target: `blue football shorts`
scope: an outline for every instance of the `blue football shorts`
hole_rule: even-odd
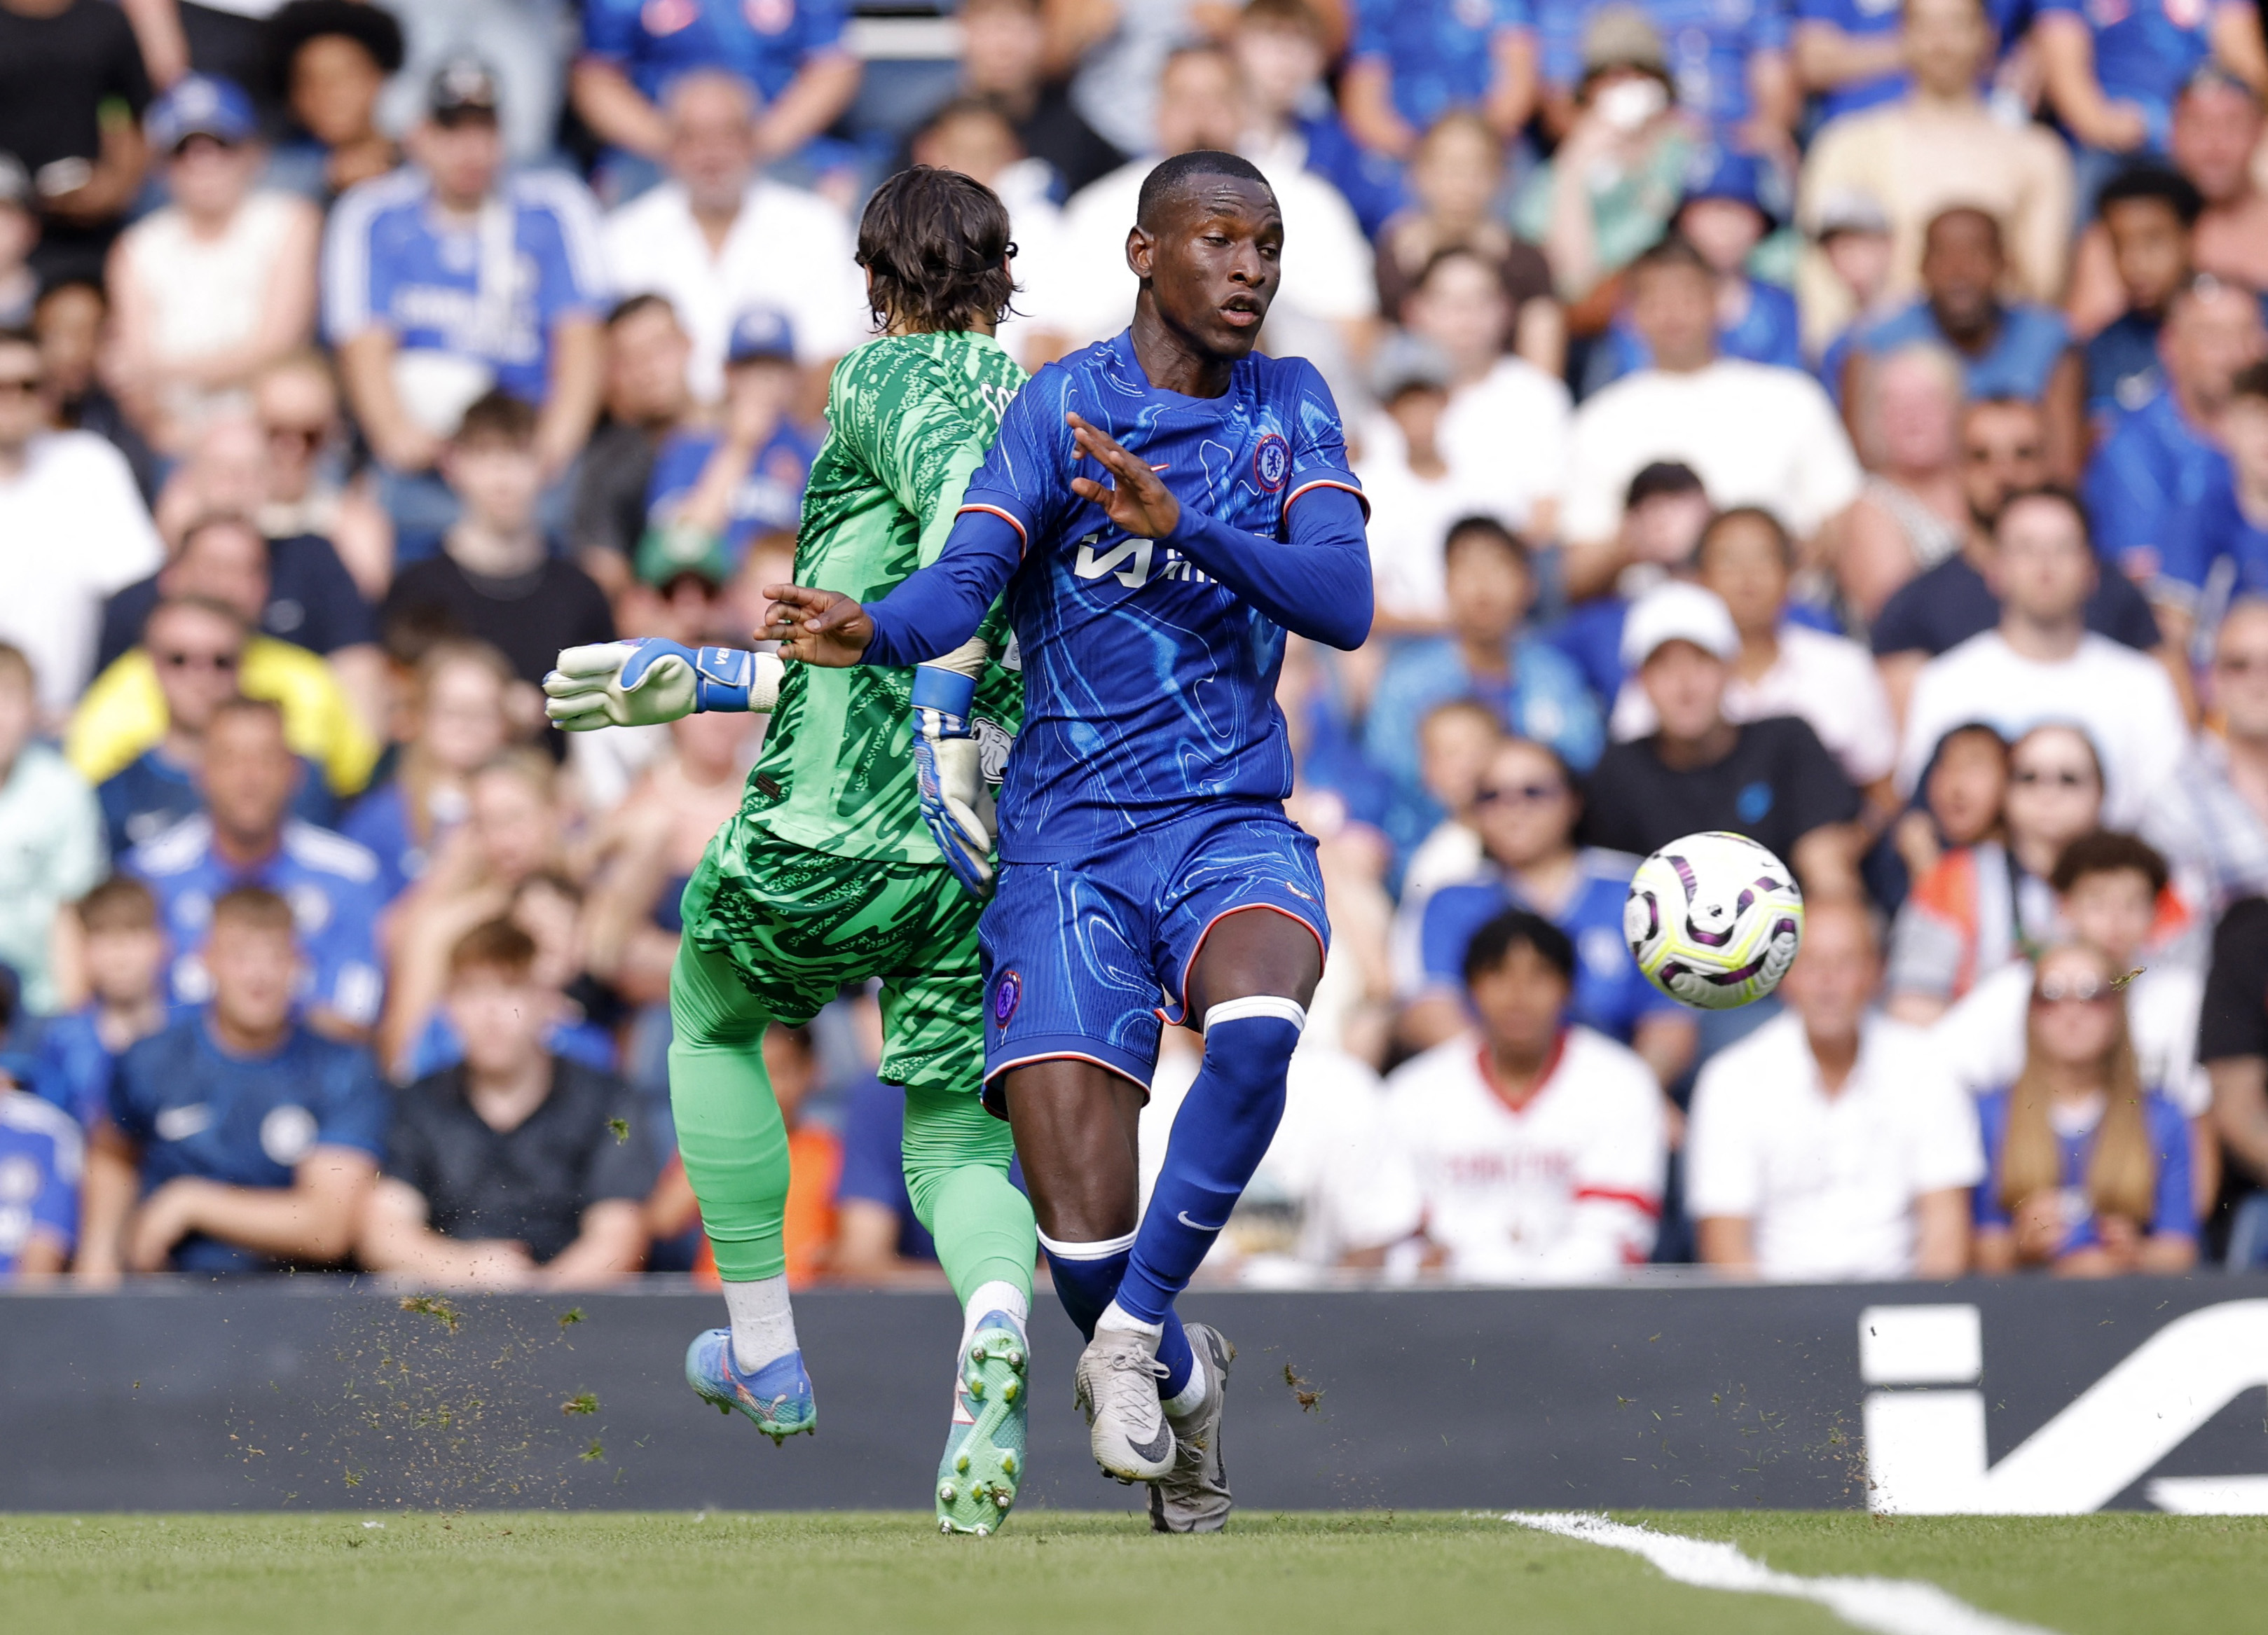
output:
[[[1076,863],[1010,863],[978,927],[986,994],[985,1075],[988,1103],[998,1108],[994,1080],[1010,1068],[1043,1059],[1070,1057],[1089,1060],[1148,1086],[1164,1024],[1183,1020],[1186,978],[1209,931],[1226,915],[1263,908],[1291,917],[1315,938],[1320,956],[1328,954],[1329,927],[1315,842],[1278,810],[1243,806],[1199,812],[1138,831]]]

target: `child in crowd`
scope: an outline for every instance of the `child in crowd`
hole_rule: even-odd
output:
[[[362,798],[339,826],[340,831],[370,849],[379,858],[383,895],[390,902],[423,875],[437,849],[464,819],[469,806],[468,787],[474,774],[501,754],[514,735],[511,708],[512,690],[519,685],[501,652],[483,643],[446,638],[427,650],[413,674],[408,708],[411,733],[392,777]]]
[[[114,874],[76,902],[60,926],[65,937],[75,941],[86,1003],[50,1020],[40,1033],[39,1091],[84,1124],[92,1124],[105,1108],[112,1065],[125,1049],[161,1028],[167,1018],[163,982],[168,948],[155,897],[147,884],[129,876]]]

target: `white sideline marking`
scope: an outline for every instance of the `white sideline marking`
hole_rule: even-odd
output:
[[[2052,1631],[1977,1609],[1930,1582],[1871,1578],[1804,1577],[1775,1571],[1746,1556],[1733,1543],[1666,1534],[1586,1513],[1512,1513],[1502,1519],[1530,1528],[1636,1554],[1674,1580],[1699,1587],[1784,1596],[1822,1604],[1852,1625],[1883,1635],[2053,1635]]]

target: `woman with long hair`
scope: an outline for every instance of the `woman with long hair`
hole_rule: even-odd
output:
[[[516,679],[508,661],[496,649],[483,643],[450,638],[435,644],[416,666],[409,703],[410,734],[391,777],[363,797],[339,828],[379,855],[386,895],[395,897],[423,875],[438,843],[467,816],[472,776],[503,751],[513,736],[508,701]]]
[[[2178,1109],[2140,1080],[2115,963],[2090,944],[2067,943],[2048,951],[2037,962],[2029,1007],[2025,1064],[2014,1084],[1979,1100],[1989,1168],[1976,1200],[1977,1270],[1992,1274],[2043,1265],[2064,1276],[2107,1276],[2136,1271],[2179,1272],[2193,1267],[2198,1252],[2189,1128]]]

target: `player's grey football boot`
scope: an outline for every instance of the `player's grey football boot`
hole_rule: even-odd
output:
[[[1158,1396],[1158,1384],[1166,1371],[1140,1337],[1119,1329],[1099,1329],[1079,1359],[1075,1372],[1075,1401],[1089,1418],[1092,1453],[1105,1473],[1127,1482],[1154,1481],[1174,1469],[1176,1441]]]
[[[1210,1325],[1190,1322],[1184,1326],[1190,1344],[1205,1366],[1210,1388],[1204,1403],[1187,1419],[1167,1421],[1177,1440],[1174,1469],[1150,1486],[1150,1515],[1153,1531],[1170,1533],[1219,1532],[1233,1506],[1226,1477],[1221,1443],[1221,1425],[1229,1368],[1236,1354],[1234,1346]]]

